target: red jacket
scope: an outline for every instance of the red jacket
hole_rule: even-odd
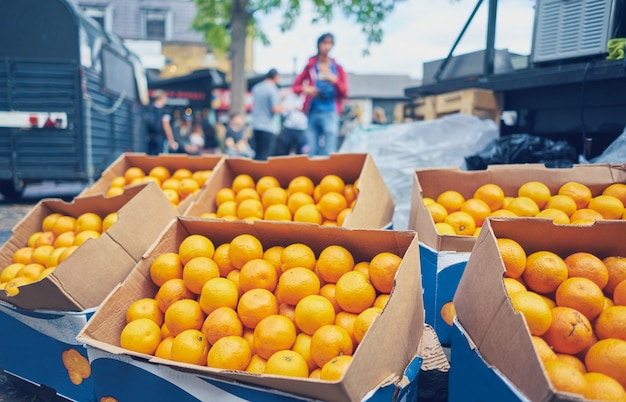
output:
[[[303,71],[296,77],[292,87],[295,94],[301,94],[303,85],[315,86],[316,72],[314,67],[318,56],[312,56],[309,60]],[[343,99],[347,98],[348,90],[348,86],[347,75],[342,66],[337,63],[334,59],[330,59],[335,66],[337,71],[337,75],[338,79],[335,85],[337,92],[336,91],[335,105],[337,113],[341,114],[343,106]],[[308,113],[312,97],[307,95],[303,106],[303,110]]]

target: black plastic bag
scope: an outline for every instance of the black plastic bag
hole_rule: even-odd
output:
[[[576,149],[565,140],[561,140],[555,141],[544,137],[532,136],[528,134],[511,134],[499,138],[488,143],[483,150],[476,154],[464,157],[467,166],[467,170],[482,170],[486,169],[488,165],[497,164],[508,164],[541,163],[548,167],[555,168],[570,167],[577,162],[578,156]]]

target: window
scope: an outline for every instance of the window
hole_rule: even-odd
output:
[[[144,10],[142,16],[143,34],[146,39],[154,39],[165,40],[170,38],[171,28],[171,14],[165,10]]]
[[[112,31],[112,17],[113,15],[111,6],[89,5],[80,5],[85,14],[95,20],[101,27],[107,31]]]

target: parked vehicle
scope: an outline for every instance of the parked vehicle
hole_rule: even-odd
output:
[[[145,125],[142,117],[149,101],[146,74],[137,56],[128,50],[117,36],[103,30],[98,23],[84,15],[80,9],[65,0],[22,0],[4,2],[0,16],[0,192],[6,198],[19,197],[26,184],[49,181],[60,182],[68,181],[93,182],[109,164],[125,151],[145,151]]]

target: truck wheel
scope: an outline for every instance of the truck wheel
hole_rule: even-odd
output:
[[[12,181],[0,181],[0,194],[2,195],[2,199],[6,202],[7,201],[16,201],[21,199],[22,195],[22,190],[16,190],[14,186]]]

